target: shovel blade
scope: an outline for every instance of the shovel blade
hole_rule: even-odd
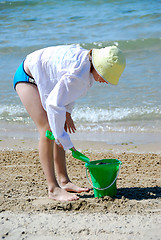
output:
[[[80,152],[76,150],[75,152],[73,149],[69,149],[72,151],[72,155],[73,157],[82,161],[86,163],[90,163],[90,159],[86,156]]]

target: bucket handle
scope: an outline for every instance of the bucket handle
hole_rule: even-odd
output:
[[[113,182],[108,186],[104,188],[98,188],[94,186],[93,185],[89,179],[87,169],[86,167],[86,176],[88,181],[91,186],[97,190],[105,190],[111,187],[115,182],[116,181],[119,174],[121,167],[121,163],[119,166],[119,171],[118,169],[117,175]]]

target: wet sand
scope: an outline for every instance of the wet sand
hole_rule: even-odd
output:
[[[116,158],[122,161],[122,167],[117,182],[117,195],[112,198],[107,196],[100,198],[94,198],[93,189],[88,193],[84,193],[78,194],[80,198],[78,201],[68,202],[61,202],[49,200],[47,196],[47,186],[39,160],[37,145],[37,141],[17,140],[4,140],[0,142],[0,167],[1,184],[0,188],[1,192],[0,201],[0,235],[1,239],[99,239],[103,237],[106,239],[160,239],[161,233],[161,157],[159,145],[134,146],[133,144],[127,143],[117,146],[110,146],[105,143],[87,142],[82,142],[76,141],[75,145],[92,160],[111,158]],[[70,152],[67,152],[67,166],[70,178],[74,183],[91,188],[86,177],[84,163],[73,158]]]

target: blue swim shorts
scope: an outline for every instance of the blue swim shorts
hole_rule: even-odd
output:
[[[22,84],[22,82],[34,84],[36,85],[36,83],[34,79],[34,78],[31,77],[25,72],[24,67],[24,60],[18,68],[15,74],[13,82],[14,90],[16,86],[16,84],[21,82]]]

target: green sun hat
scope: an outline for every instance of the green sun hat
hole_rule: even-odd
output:
[[[114,85],[117,85],[120,77],[124,70],[126,65],[126,61],[125,57],[123,53],[118,47],[114,46],[111,46],[107,47],[99,49],[93,49],[92,52],[92,63],[94,67],[97,72],[105,81],[110,83]]]

